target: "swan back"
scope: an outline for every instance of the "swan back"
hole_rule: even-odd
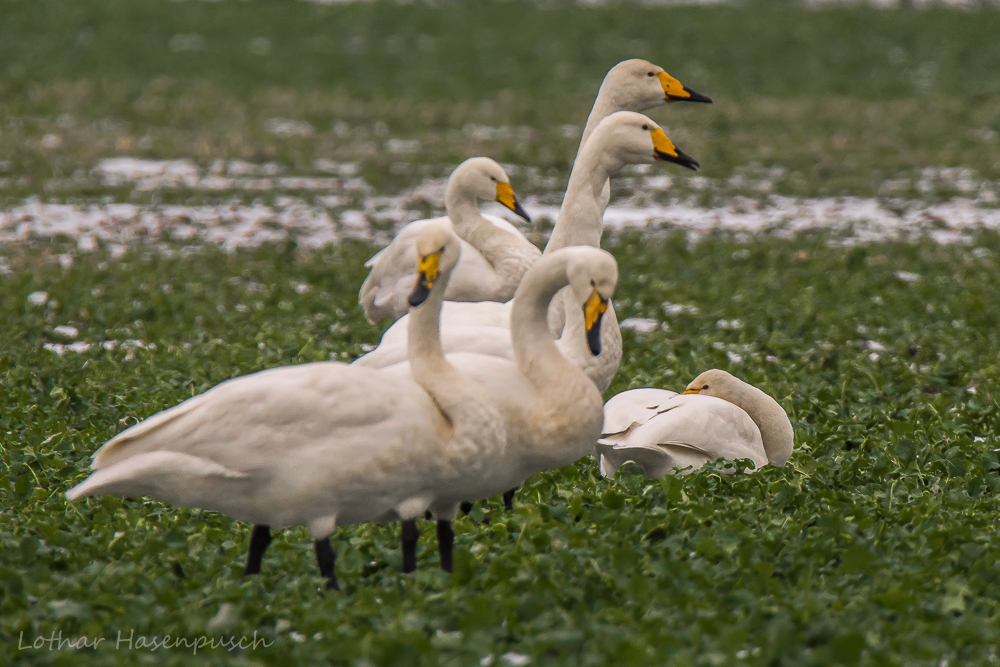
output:
[[[794,440],[793,428],[784,410],[775,399],[756,387],[745,382],[725,371],[717,369],[711,369],[697,376],[688,386],[685,392],[717,397],[730,402],[744,410],[759,427],[768,461],[772,465],[783,466],[792,453]]]
[[[721,458],[732,460],[740,458],[751,459],[756,469],[768,463],[759,429],[747,413],[728,401],[709,396],[680,394],[673,396],[657,406],[655,414],[644,423],[634,426],[627,431],[603,436],[598,442],[597,450],[601,457],[602,475],[612,476],[619,466],[630,460],[640,465],[648,477],[661,477],[675,468],[696,470],[708,462]]]

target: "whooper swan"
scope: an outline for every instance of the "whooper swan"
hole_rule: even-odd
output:
[[[338,588],[329,536],[336,526],[412,519],[429,509],[444,519],[454,515],[458,505],[440,496],[476,496],[503,459],[506,436],[502,417],[478,384],[457,372],[442,356],[437,330],[439,310],[448,277],[457,263],[461,244],[447,223],[427,224],[417,240],[419,279],[409,299],[414,310],[409,333],[412,373],[371,370],[335,362],[314,363],[271,369],[230,380],[128,429],[102,446],[93,456],[93,474],[66,494],[71,500],[87,495],[149,496],[173,504],[213,510],[255,525],[245,573],[257,573],[272,528],[304,524],[312,534],[319,568],[329,588]]]
[[[362,286],[359,297],[369,321],[373,323],[385,318],[397,319],[408,311],[407,299],[417,274],[414,245],[422,227],[433,222],[450,219],[462,243],[461,259],[449,282],[445,298],[452,301],[506,301],[510,299],[525,272],[542,253],[516,229],[501,218],[481,215],[477,203],[479,199],[497,201],[530,222],[530,218],[517,201],[508,177],[501,166],[490,158],[480,157],[468,159],[455,169],[448,181],[445,196],[447,217],[413,222],[403,227],[393,242],[366,262],[371,271]]]
[[[605,477],[612,477],[621,465],[630,460],[640,466],[648,478],[659,478],[677,469],[684,473],[691,472],[716,459],[750,459],[757,469],[766,464],[783,466],[791,454],[793,446],[793,430],[785,412],[770,395],[722,370],[713,369],[704,372],[692,381],[682,394],[649,388],[626,391],[611,398],[605,406],[603,433],[597,445],[601,472]]]
[[[448,354],[447,359],[460,372],[485,387],[491,404],[499,406],[505,421],[506,447],[502,460],[490,472],[490,479],[472,494],[454,487],[446,497],[439,491],[440,502],[450,506],[463,500],[477,500],[507,491],[537,472],[568,465],[591,452],[603,422],[602,397],[580,366],[563,356],[548,330],[548,309],[553,296],[566,287],[568,307],[581,315],[568,330],[574,347],[594,356],[601,354],[600,325],[617,281],[617,264],[608,252],[590,247],[571,247],[546,255],[527,272],[513,299],[509,336],[513,341],[513,361],[487,355],[464,353]],[[419,533],[414,520],[403,524],[404,566],[415,567],[415,547]],[[453,538],[449,520],[438,517],[437,531],[440,549]],[[385,370],[406,370],[406,362]]]

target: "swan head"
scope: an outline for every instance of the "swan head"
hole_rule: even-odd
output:
[[[615,96],[620,107],[640,111],[652,108],[661,104],[682,101],[712,103],[711,98],[696,92],[683,84],[658,66],[643,59],[629,59],[621,62],[611,69],[606,76],[602,88],[606,86]]]
[[[666,135],[660,126],[643,114],[627,111],[620,111],[610,115],[601,121],[588,141],[588,146],[593,145],[596,151],[602,149],[613,151],[617,157],[627,164],[651,164],[657,161],[671,162],[695,170],[700,166],[698,162],[679,149]]]
[[[586,336],[589,349],[593,356],[598,356],[601,352],[601,326],[603,317],[617,283],[618,275],[617,263],[611,255],[605,251],[595,248],[579,246],[565,249],[573,253],[567,264],[566,275],[575,299],[583,309]]]
[[[686,388],[683,394],[701,394],[729,400],[745,383],[729,373],[719,369],[710,369],[698,375]]]
[[[511,186],[509,178],[503,168],[495,161],[486,157],[475,157],[465,161],[458,166],[449,178],[447,190],[456,195],[475,200],[480,199],[498,202],[530,223],[530,217],[519,203]]]
[[[770,464],[780,466],[784,465],[792,453],[794,442],[794,432],[787,415],[781,406],[775,399],[758,388],[751,385],[722,370],[712,369],[699,374],[682,393],[708,395],[728,401],[746,412],[760,430],[764,449]]]
[[[443,290],[452,270],[457,264],[461,248],[459,239],[453,230],[451,223],[446,220],[429,222],[421,231],[416,242],[418,272],[415,286],[407,301],[411,307],[417,307],[424,303],[437,284],[439,290]]]

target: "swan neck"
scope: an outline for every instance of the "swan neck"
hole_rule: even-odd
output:
[[[596,128],[604,118],[616,112],[630,109],[622,105],[614,93],[615,86],[605,78],[598,93],[584,129],[577,155],[578,159],[582,152],[583,148]]]
[[[414,379],[432,398],[448,422],[452,424],[455,438],[473,438],[476,431],[477,419],[483,418],[476,397],[481,395],[474,382],[462,375],[445,357],[440,339],[440,312],[451,269],[442,273],[423,304],[410,310],[407,328],[407,354]]]
[[[726,399],[743,410],[757,426],[761,434],[763,446],[769,462],[773,465],[783,466],[792,452],[794,436],[791,424],[784,410],[776,400],[761,390],[747,383],[743,383]]]
[[[546,253],[560,248],[579,245],[599,247],[603,230],[603,219],[602,192],[610,177],[622,169],[625,164],[608,149],[601,135],[585,145],[573,166],[565,196],[549,241],[545,249]]]
[[[518,288],[511,310],[511,332],[514,356],[519,369],[533,386],[561,385],[567,377],[583,372],[565,359],[559,351],[549,327],[548,318],[549,306],[557,292],[568,284],[565,257],[541,259],[524,278]]]

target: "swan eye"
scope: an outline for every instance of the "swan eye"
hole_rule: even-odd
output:
[[[654,73],[652,72],[648,72],[647,75],[649,77],[653,77],[654,75]]]
[[[649,129],[649,127],[647,124],[643,124],[645,125],[642,125],[642,129],[646,131],[650,130]]]
[[[438,252],[441,254],[443,254],[445,251],[446,250],[446,246],[442,246]]]
[[[709,385],[707,384],[700,389],[703,391],[709,389]]]

